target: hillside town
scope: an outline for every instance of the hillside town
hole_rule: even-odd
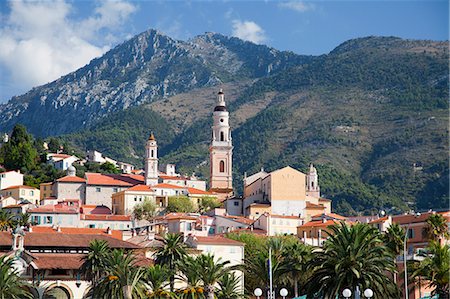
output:
[[[213,256],[216,263],[227,262],[227,267],[234,266],[229,278],[234,278],[234,289],[238,295],[248,294],[247,279],[253,286],[255,279],[243,267],[255,253],[250,240],[286,238],[313,249],[310,254],[314,255],[343,228],[364,226],[374,228],[381,236],[391,234],[393,228],[400,230],[400,242],[405,238],[404,248],[398,248],[395,255],[394,284],[401,287],[407,274],[403,269],[407,261],[420,261],[430,257],[429,231],[430,219],[442,219],[447,227],[450,221],[450,211],[430,211],[420,214],[387,215],[382,210],[378,215],[355,216],[334,214],[332,201],[322,196],[320,186],[320,174],[312,163],[306,173],[288,166],[268,172],[263,169],[256,173],[244,175],[242,183],[243,195],[236,194],[233,184],[233,148],[230,122],[224,92],[220,89],[213,112],[213,122],[209,154],[210,175],[207,181],[192,175],[181,175],[174,164],[159,165],[157,136],[150,132],[147,142],[143,140],[145,155],[143,167],[116,161],[95,150],[90,150],[85,158],[59,153],[47,152],[47,163],[67,174],[63,177],[41,184],[39,189],[24,184],[24,176],[18,169],[10,169],[0,174],[0,195],[1,219],[0,246],[3,258],[7,258],[19,276],[30,284],[26,287],[34,298],[101,298],[93,294],[93,287],[98,283],[86,269],[91,253],[95,253],[95,242],[102,242],[110,251],[133,256],[133,267],[155,267],[161,263],[162,252],[174,241],[191,257]],[[112,163],[122,173],[116,174],[86,172],[83,177],[77,176],[74,162]],[[408,282],[408,298],[424,298],[433,294],[433,285],[423,280],[419,285],[414,279]],[[158,286],[159,292],[180,290],[186,294],[199,286],[186,279],[170,279],[171,284]],[[277,293],[285,285],[296,299],[306,290],[278,280]],[[437,240],[440,245],[448,244],[448,227]],[[253,294],[259,298],[262,289],[273,298],[267,285],[260,285]],[[290,274],[296,267],[292,265],[286,272],[270,272],[271,276],[280,278],[280,273]],[[372,289],[368,291],[356,290],[369,299]],[[165,297],[139,297],[131,296],[127,298],[161,298]],[[218,298],[239,298],[227,295]]]

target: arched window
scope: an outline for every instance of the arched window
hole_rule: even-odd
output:
[[[153,159],[154,155],[154,150],[151,150],[151,156]]]
[[[221,173],[225,172],[225,164],[223,160],[221,162],[220,160],[219,166],[219,170]]]
[[[220,133],[220,141],[225,141],[224,134],[224,133],[222,130]]]
[[[314,181],[311,182],[313,189],[314,187]]]

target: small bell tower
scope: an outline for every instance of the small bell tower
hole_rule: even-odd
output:
[[[318,176],[316,168],[311,163],[310,166],[309,171],[306,178],[307,182],[306,194],[309,196],[315,197],[316,198],[320,198],[320,187],[318,183]]]
[[[145,149],[145,185],[152,186],[158,184],[158,166],[157,147],[157,143],[154,135],[152,131],[146,144]]]

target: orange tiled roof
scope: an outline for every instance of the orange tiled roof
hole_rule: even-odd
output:
[[[39,189],[30,186],[22,185],[15,185],[17,186],[12,186],[2,189],[3,190],[7,190],[18,189],[22,188],[23,189],[30,189],[37,190]]]
[[[249,225],[255,222],[254,221],[248,218],[240,216],[233,216],[229,215],[227,216],[221,216],[235,221],[238,222]]]
[[[187,189],[190,194],[200,194],[209,195],[213,195],[213,193],[206,191],[195,188],[189,187]]]
[[[117,186],[132,186],[135,185],[131,183],[120,179],[119,180],[120,176],[115,176],[97,173],[86,173],[85,175],[87,179],[87,184],[90,185],[96,185]]]
[[[292,219],[304,219],[300,217],[299,216],[291,215],[284,215],[270,214],[271,217],[279,218]]]
[[[153,191],[149,186],[145,185],[136,185],[126,190],[127,191],[142,191],[151,192]]]
[[[64,269],[75,270],[80,268],[83,262],[82,258],[86,255],[84,254],[62,253],[32,253],[32,256],[36,258],[33,261],[37,269]]]
[[[106,229],[86,228],[63,227],[60,227],[61,232],[57,232],[56,230],[51,227],[37,226],[32,226],[32,232],[35,233],[55,233],[74,234],[78,234],[101,235],[108,235],[106,231]],[[116,230],[111,230],[111,235],[108,236],[110,236],[117,239],[122,240],[122,231]]]
[[[61,178],[60,178],[55,181],[60,182],[77,182],[82,183],[86,182],[86,179],[75,176],[66,176]]]
[[[341,215],[334,213],[320,213],[322,214],[317,214],[311,217],[314,218],[320,217],[324,215],[324,216],[328,216],[335,219],[340,220],[346,220],[347,218]]]
[[[163,219],[168,220],[176,220],[180,219],[189,220],[197,220],[198,217],[192,216],[185,213],[169,213],[163,217]]]
[[[81,220],[91,220],[110,221],[129,221],[131,220],[131,216],[129,215],[111,215],[93,214],[81,214],[80,217]]]
[[[159,184],[152,186],[152,188],[156,188],[171,189],[186,189],[184,188],[176,185],[164,183],[159,183]]]
[[[71,155],[65,154],[51,154],[50,157],[53,157],[65,159],[71,157]]]
[[[35,208],[32,208],[27,211],[30,213],[45,213],[64,214],[78,214],[79,211],[78,208],[65,206],[45,205],[44,206],[40,206]]]
[[[338,224],[339,222],[335,220],[328,220],[324,222],[322,221],[319,220],[315,221],[310,221],[298,227],[302,228],[306,228],[321,227],[327,227],[331,225]]]
[[[220,236],[205,237],[201,236],[195,236],[194,239],[196,239],[197,244],[224,245],[228,245],[243,246],[244,244],[240,242]]]
[[[428,217],[437,212],[426,212],[417,217],[417,216],[413,214],[403,215],[398,215],[392,216],[392,222],[397,223],[401,225],[412,223],[416,223],[425,222],[428,218]],[[443,212],[439,212],[439,214],[441,214],[450,221],[450,217],[446,215],[449,211],[445,211]]]
[[[322,205],[315,204],[310,202],[306,202],[306,208],[309,209],[324,209],[326,208]]]
[[[369,224],[381,223],[387,220],[388,220],[388,216],[386,216],[370,221]]]
[[[332,200],[324,198],[319,198],[319,201],[331,202]]]
[[[163,179],[181,180],[187,180],[187,178],[180,176],[174,176],[164,175],[160,174],[159,177]]]

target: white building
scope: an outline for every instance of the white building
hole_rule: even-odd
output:
[[[23,174],[20,173],[20,171],[8,171],[0,173],[0,190],[3,189],[13,186],[23,185]]]
[[[297,216],[273,215],[269,213],[263,213],[253,224],[253,228],[260,229],[266,231],[268,236],[283,235],[287,234],[288,235],[297,235],[297,227],[303,225],[303,219]]]
[[[71,155],[63,154],[62,154],[51,153],[47,154],[47,163],[52,165],[54,167],[59,170],[66,170],[75,162],[79,160],[79,158]]]

